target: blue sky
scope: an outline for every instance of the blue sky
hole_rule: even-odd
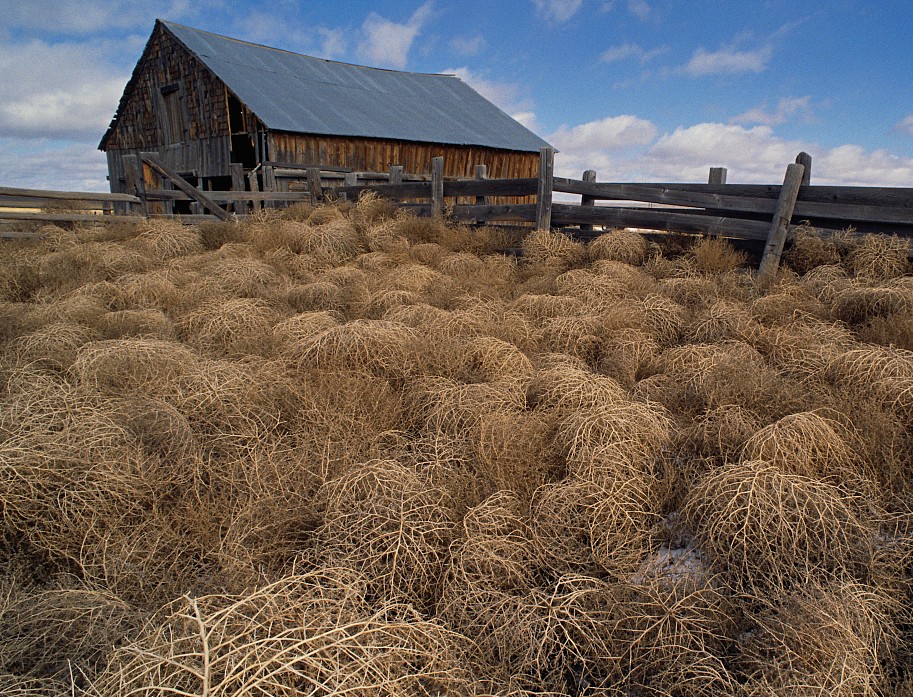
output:
[[[660,0],[471,0],[335,1],[277,0],[267,3],[244,0],[0,0],[0,185],[106,191],[104,158],[96,148],[157,17],[238,38],[341,61],[415,71],[454,73],[561,150],[555,170],[569,177],[593,167],[607,181],[700,181],[710,166],[728,166],[730,182],[775,182],[801,149],[813,155],[812,183],[913,186],[913,0],[763,0],[755,2]]]

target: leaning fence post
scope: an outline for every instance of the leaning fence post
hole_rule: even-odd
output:
[[[787,169],[761,262],[758,273],[759,279],[771,279],[777,270],[783,250],[805,168],[803,164],[789,164]]]
[[[552,198],[554,179],[554,149],[550,147],[544,147],[540,149],[536,218],[536,230],[550,230],[552,213]]]
[[[596,181],[596,170],[588,170],[583,171],[582,181],[592,183]],[[591,207],[595,205],[595,197],[586,195],[582,195],[580,205],[586,207]],[[591,224],[580,224],[580,231],[593,231],[593,225]]]
[[[444,157],[433,157],[432,162],[432,217],[438,219],[443,217],[444,199],[444,189],[443,185],[444,173]]]
[[[797,155],[795,162],[804,166],[804,172],[801,184],[804,185],[810,185],[812,159],[811,155],[803,151]]]

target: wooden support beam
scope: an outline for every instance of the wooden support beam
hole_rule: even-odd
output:
[[[591,183],[596,181],[597,174],[595,170],[584,170],[582,177],[582,181]],[[584,194],[581,197],[581,206],[594,206],[596,198]],[[580,229],[583,231],[593,231],[593,224],[581,224]]]
[[[810,185],[812,159],[811,155],[803,151],[797,155],[795,162],[804,166],[804,173],[802,179],[801,185],[806,186]]]
[[[432,207],[432,217],[436,219],[443,218],[444,202],[444,157],[434,157],[432,160],[432,185],[431,189]]]
[[[724,167],[711,167],[709,172],[708,183],[712,185],[722,185],[726,183],[727,175],[727,169]]]
[[[154,170],[164,177],[171,181],[171,183],[222,220],[229,221],[232,219],[231,215],[213,201],[201,191],[189,183],[169,167],[160,161],[155,157],[147,153],[143,153],[142,160]]]
[[[308,191],[310,196],[311,205],[317,205],[323,201],[321,178],[320,168],[312,167],[306,170]]]
[[[550,230],[551,226],[553,184],[554,176],[554,149],[550,147],[544,147],[540,149],[537,203],[536,230]]]
[[[778,269],[783,250],[805,169],[803,164],[789,164],[787,169],[777,206],[771,226],[758,274],[759,279],[766,280],[772,278]]]

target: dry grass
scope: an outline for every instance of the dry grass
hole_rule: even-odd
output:
[[[660,245],[620,230],[584,245],[553,231],[526,234],[521,258],[496,252],[524,234],[409,217],[374,196],[355,203],[262,212],[240,222],[183,227],[169,221],[48,233],[42,242],[10,245],[0,264],[0,690],[12,695],[218,694],[525,695],[903,695],[912,673],[913,533],[913,309],[904,241],[797,233],[783,273],[761,288],[725,241],[671,236]]]

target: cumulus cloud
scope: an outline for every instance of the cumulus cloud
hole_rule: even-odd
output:
[[[910,135],[913,135],[913,114],[909,114],[899,122],[896,124],[897,129],[901,131]]]
[[[65,143],[43,140],[24,140],[0,137],[0,169],[3,173],[3,185],[17,187],[80,191],[110,191],[106,180],[107,166],[104,154],[96,149],[95,144],[81,143]]]
[[[361,28],[362,38],[358,46],[358,55],[372,65],[402,69],[406,67],[408,55],[414,41],[432,13],[433,4],[430,0],[418,8],[405,24],[393,22],[374,12],[368,15]]]
[[[782,138],[767,124],[749,128],[738,124],[702,123],[679,127],[657,137],[658,130],[650,121],[629,115],[598,120],[572,127],[565,126],[547,137],[560,151],[556,158],[556,171],[560,176],[579,177],[584,169],[595,169],[600,180],[623,181],[670,181],[701,182],[706,180],[710,166],[725,166],[728,170],[728,180],[733,183],[780,183],[787,167],[802,150],[813,156],[812,182],[821,185],[908,186],[913,177],[913,158],[898,157],[884,150],[868,151],[858,145],[848,144],[827,148],[812,143]]]
[[[548,20],[559,23],[563,23],[571,19],[578,11],[582,5],[582,0],[532,0],[538,14]]]
[[[695,77],[718,74],[761,73],[765,69],[773,54],[772,46],[766,45],[753,50],[739,50],[732,48],[722,48],[716,51],[709,51],[701,47],[696,50],[687,64],[682,67],[682,72]]]
[[[730,119],[730,123],[760,124],[765,125],[780,125],[796,117],[808,124],[815,120],[811,108],[809,95],[802,97],[785,97],[780,99],[775,109],[769,110],[766,103],[751,109]]]
[[[128,68],[114,67],[101,52],[84,43],[49,44],[43,41],[33,40],[25,43],[0,45],[0,71],[5,77],[0,83],[0,136],[15,136],[23,138],[41,138],[45,137],[79,139],[100,138],[111,119],[129,76]]]

